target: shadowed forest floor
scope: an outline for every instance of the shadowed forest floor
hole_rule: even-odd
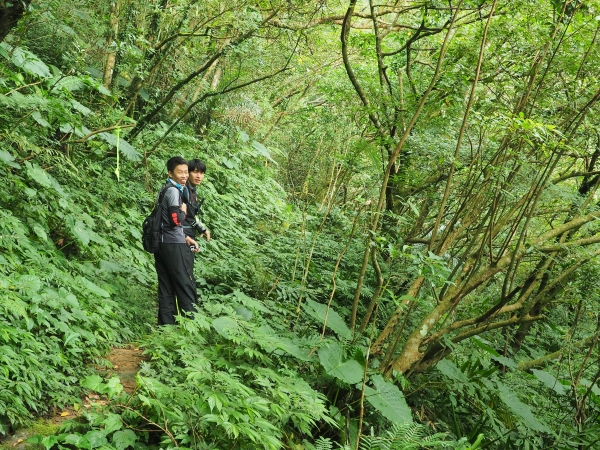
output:
[[[136,374],[144,357],[140,348],[131,344],[123,348],[112,348],[106,359],[110,362],[111,368],[97,367],[98,373],[107,379],[118,375],[125,392],[130,393],[134,391],[136,386]],[[82,409],[77,410],[73,407],[68,407],[61,409],[54,409],[37,423],[30,427],[17,429],[11,434],[5,437],[0,437],[0,449],[22,449],[32,447],[25,442],[29,437],[38,434],[53,434],[61,423],[77,416]],[[101,405],[106,403],[99,395],[91,394],[82,398],[82,408],[90,408],[92,403]]]

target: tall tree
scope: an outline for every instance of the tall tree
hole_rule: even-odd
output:
[[[17,1],[7,0],[0,0],[0,42],[3,41],[10,32],[15,26],[24,13],[28,8],[32,0],[21,0]]]
[[[515,349],[533,323],[544,319],[543,310],[560,299],[565,285],[583,265],[593,262],[600,253],[596,244],[600,241],[594,224],[600,215],[596,208],[595,139],[591,137],[587,118],[594,116],[600,87],[594,78],[582,80],[580,70],[589,70],[589,50],[581,54],[581,61],[570,63],[574,38],[587,45],[596,41],[597,27],[587,20],[590,13],[578,3],[562,2],[559,8],[534,6],[526,2],[454,2],[451,7],[432,2],[407,5],[395,3],[381,5],[371,2],[357,13],[355,0],[350,2],[341,24],[342,55],[349,80],[370,124],[372,140],[379,144],[386,159],[377,207],[370,224],[370,234],[354,299],[351,326],[363,331],[371,321],[385,279],[378,275],[378,287],[367,305],[360,304],[361,288],[369,261],[377,274],[379,261],[390,263],[390,251],[378,247],[372,238],[381,234],[408,245],[404,255],[421,255],[419,275],[390,288],[405,299],[391,315],[384,314],[385,322],[371,349],[383,358],[382,370],[407,373],[427,368],[451,352],[452,346],[472,336],[500,329],[520,330],[514,338]],[[427,133],[437,133],[438,149],[429,155],[425,153]],[[511,61],[524,45],[532,57],[526,62],[521,56],[517,67]],[[398,228],[386,217],[403,216],[405,224]],[[437,275],[423,270],[423,264],[439,268]],[[525,30],[533,28],[540,41],[530,39]],[[353,26],[364,32],[352,40]],[[373,64],[369,65],[354,55],[359,53]],[[443,147],[438,146],[442,135],[447,136]],[[572,149],[578,147],[582,156],[574,156]],[[395,83],[388,72],[396,69]],[[465,39],[476,43],[465,48]]]
[[[116,41],[119,31],[119,19],[120,1],[115,0],[110,2],[110,20],[109,35],[107,39],[107,53],[103,79],[103,83],[106,88],[110,88],[111,85],[117,57],[117,41]]]

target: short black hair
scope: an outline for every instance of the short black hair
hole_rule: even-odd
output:
[[[188,161],[188,170],[189,172],[198,171],[202,173],[206,173],[206,166],[204,162],[198,159],[193,159]]]
[[[173,172],[176,167],[183,164],[186,165],[188,164],[186,160],[182,157],[180,156],[176,156],[171,158],[167,161],[167,168],[168,172]]]

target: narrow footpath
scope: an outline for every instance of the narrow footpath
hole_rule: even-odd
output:
[[[106,358],[110,363],[111,367],[97,367],[96,369],[101,376],[109,378],[115,376],[119,376],[125,392],[130,393],[136,389],[136,375],[141,363],[144,359],[141,348],[130,344],[122,348],[112,348]],[[0,436],[0,449],[25,449],[32,446],[25,443],[28,438],[37,434],[53,434],[61,423],[76,416],[80,413],[72,407],[61,409],[55,409],[41,419],[31,427],[18,429],[12,434],[5,437]],[[103,404],[103,400],[97,395],[92,394],[82,398],[82,407],[79,411],[89,408],[91,403]]]

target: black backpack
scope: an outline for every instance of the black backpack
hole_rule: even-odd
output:
[[[159,194],[158,200],[149,216],[147,216],[142,225],[142,243],[144,250],[153,254],[157,252],[160,240],[161,224],[161,218],[162,204],[167,188],[174,187],[171,183],[164,185]]]

